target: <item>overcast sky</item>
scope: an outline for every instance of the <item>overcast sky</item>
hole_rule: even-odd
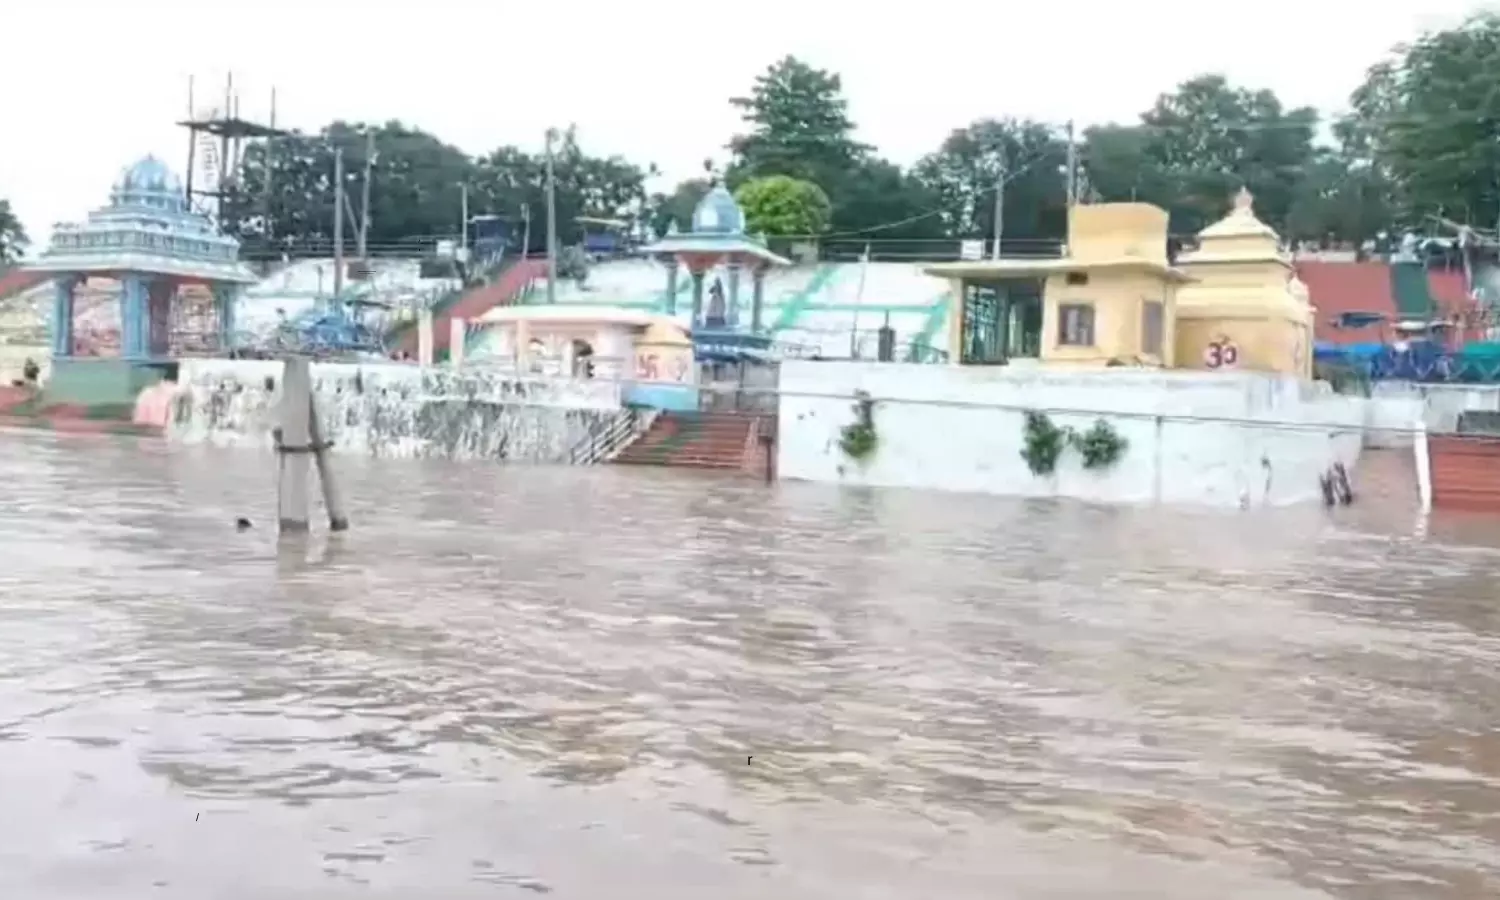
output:
[[[1272,88],[1288,103],[1339,109],[1365,69],[1393,44],[1456,21],[1482,4],[1450,0],[1374,5],[1354,0],[1261,0],[1255,21],[1226,16],[1232,7],[1156,0],[1035,4],[990,0],[871,3],[848,0],[766,0],[728,4],[666,0],[556,2],[317,0],[10,0],[3,12],[5,96],[0,102],[0,197],[9,197],[34,239],[44,239],[54,221],[78,219],[103,201],[120,168],[149,152],[183,169],[188,136],[172,124],[187,113],[187,78],[197,76],[200,107],[222,95],[225,72],[234,71],[245,118],[268,116],[270,88],[278,88],[279,125],[314,129],[332,119],[408,121],[476,154],[503,143],[537,148],[548,125],[576,123],[585,149],[659,164],[670,181],[696,173],[705,155],[718,155],[739,123],[725,99],[744,90],[766,65],[788,52],[841,74],[862,139],[904,164],[935,148],[949,130],[978,117],[1012,115],[1085,123],[1132,118],[1177,81],[1212,70],[1248,86]]]

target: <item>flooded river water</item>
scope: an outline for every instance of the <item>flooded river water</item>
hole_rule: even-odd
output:
[[[1437,520],[1423,536],[1399,501],[1261,513],[1184,512],[716,480],[668,470],[556,469],[343,460],[355,529],[339,541],[277,546],[270,457],[117,439],[0,433],[0,797],[0,897],[80,898],[550,897],[609,900],[869,898],[1475,898],[1500,894],[1500,535],[1475,522]],[[236,534],[238,514],[259,526]]]

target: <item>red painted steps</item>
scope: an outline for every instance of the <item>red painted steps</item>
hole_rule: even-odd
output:
[[[753,460],[760,423],[757,416],[729,413],[662,412],[647,432],[623,450],[613,461],[620,464],[649,465],[739,471],[747,471]]]
[[[14,269],[0,274],[0,301],[12,295],[35,286],[50,277],[48,273],[31,271],[23,269]]]
[[[448,349],[451,335],[451,323],[455,318],[472,321],[495,307],[515,302],[531,282],[546,275],[546,259],[517,260],[504,270],[493,282],[470,289],[448,308],[437,313],[434,320],[434,354]],[[418,349],[418,328],[410,327],[402,333],[394,349],[405,351],[415,356]]]
[[[1469,434],[1447,435],[1435,435],[1429,438],[1433,496],[1432,500],[1434,509],[1453,509],[1500,514],[1500,437]]]
[[[1306,260],[1295,263],[1297,274],[1307,287],[1311,304],[1315,312],[1315,336],[1317,340],[1343,345],[1362,343],[1382,343],[1388,338],[1387,323],[1378,323],[1357,328],[1336,328],[1334,322],[1343,314],[1357,312],[1377,313],[1392,321],[1400,319],[1399,300],[1395,295],[1391,264],[1378,260],[1351,262]],[[1457,316],[1474,307],[1464,288],[1462,273],[1432,269],[1426,271],[1427,288],[1436,306],[1435,314],[1445,317]],[[1477,339],[1478,329],[1468,329],[1463,337],[1468,340]]]

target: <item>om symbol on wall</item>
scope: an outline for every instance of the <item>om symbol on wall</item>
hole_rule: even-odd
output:
[[[1239,360],[1239,350],[1236,344],[1226,337],[1221,337],[1208,344],[1204,351],[1203,357],[1206,368],[1212,370],[1235,367]]]

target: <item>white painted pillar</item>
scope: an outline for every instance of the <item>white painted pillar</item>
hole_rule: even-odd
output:
[[[278,474],[278,529],[281,534],[305,534],[309,528],[309,492],[312,404],[312,383],[309,359],[292,357],[285,360],[278,426],[274,436],[279,457]]]
[[[418,361],[421,366],[428,367],[433,364],[434,348],[434,318],[431,309],[424,309],[419,312],[417,325],[418,331]]]
[[[1425,421],[1419,418],[1416,424],[1413,444],[1420,512],[1425,516],[1430,513],[1432,508],[1432,479],[1428,433]]]
[[[466,320],[454,317],[450,323],[450,352],[449,361],[452,366],[457,367],[463,364],[466,347],[467,329],[467,324]]]

